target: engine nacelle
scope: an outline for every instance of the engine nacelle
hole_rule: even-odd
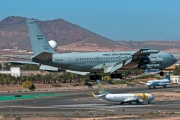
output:
[[[158,69],[160,66],[160,64],[140,64],[139,63],[138,68],[143,69]]]
[[[147,58],[142,60],[142,63],[150,64],[154,64],[161,63],[164,61],[162,60],[164,59],[155,57],[153,58]]]
[[[150,54],[155,53],[159,53],[159,50],[144,50],[142,51],[141,52],[141,53]]]

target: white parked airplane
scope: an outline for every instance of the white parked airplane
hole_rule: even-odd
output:
[[[92,93],[95,98],[100,98],[104,100],[106,100],[112,102],[120,102],[120,104],[122,104],[127,103],[132,104],[132,102],[134,102],[138,104],[140,104],[144,102],[144,101],[148,101],[148,103],[152,102],[154,100],[154,96],[148,93],[128,93],[118,94],[114,94],[110,93],[107,91],[106,90],[100,81],[101,80],[97,80],[99,95],[95,95],[93,91]]]
[[[146,83],[146,86],[150,88],[152,87],[155,88],[157,86],[164,86],[162,87],[166,88],[167,84],[174,84],[172,83],[171,82],[170,77],[170,73],[169,71],[166,79],[156,80],[151,80]]]

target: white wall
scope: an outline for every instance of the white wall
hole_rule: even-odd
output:
[[[20,67],[11,67],[10,72],[11,70],[11,76],[18,77],[20,77]]]
[[[171,76],[171,81],[174,83],[180,83],[180,76]]]

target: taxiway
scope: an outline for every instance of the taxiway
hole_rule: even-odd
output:
[[[29,93],[18,93],[22,95],[22,96],[33,95],[37,96],[40,94],[50,94],[52,95],[50,96],[30,98],[26,98],[15,100],[1,100],[0,103],[0,113],[3,114],[36,114],[60,114],[66,116],[72,116],[77,115],[77,113],[82,116],[87,115],[101,116],[105,114],[126,114],[142,114],[150,112],[157,112],[161,111],[166,112],[180,112],[180,101],[178,100],[164,101],[157,101],[155,100],[150,104],[145,103],[141,105],[134,104],[132,105],[127,104],[121,105],[118,103],[114,103],[97,99],[92,96],[91,91],[94,91],[97,95],[97,90],[95,89],[89,89],[89,90],[67,91],[62,91],[43,93],[38,93],[40,92],[34,93],[35,92]],[[109,92],[114,93],[125,93],[130,92],[128,93],[142,92],[146,93],[158,91],[163,91],[163,92],[167,91],[172,91],[180,88],[180,86],[170,86],[166,88],[165,89],[160,87],[155,89],[149,89],[145,87],[139,88],[132,88],[112,89],[108,89]],[[0,98],[9,96],[13,96],[17,93],[5,93],[7,94],[1,94]],[[52,94],[55,94],[54,97]]]

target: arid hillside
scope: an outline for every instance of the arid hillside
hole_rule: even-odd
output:
[[[45,35],[48,40],[52,40],[50,39],[57,41],[58,45],[65,45],[77,42],[84,41],[90,41],[91,43],[95,43],[100,46],[105,47],[109,46],[107,45],[115,46],[116,44],[117,43],[113,41],[103,37],[85,29],[80,27],[80,26],[70,23],[62,19],[54,19],[56,20],[41,21],[37,20],[37,23],[42,31]],[[17,17],[11,16],[13,17],[8,17],[0,21],[0,43],[1,41],[0,47],[1,49],[6,48],[15,48],[24,49],[26,48],[31,49],[30,41],[29,38],[27,30],[26,21],[28,18],[21,17]]]
[[[58,51],[113,51],[130,50],[137,50],[141,48],[147,48],[159,50],[165,51],[173,53],[179,53],[180,49],[180,41],[120,41],[116,42],[116,45],[114,45],[108,44],[107,46],[103,46],[99,44],[98,46],[98,44],[87,41],[82,41],[71,44],[63,45],[58,47]]]
[[[61,52],[76,51],[111,51],[132,50],[136,50],[142,48],[147,48],[161,50],[165,51],[178,53],[180,50],[180,40],[178,41],[158,41],[154,40],[150,41],[143,40],[145,41],[113,41],[104,37],[101,36],[77,25],[70,23],[69,22],[62,19],[49,20],[45,21],[41,21],[34,19],[38,22],[37,23],[42,31],[45,35],[48,40],[53,40],[57,41],[59,47],[56,49]],[[6,18],[1,21],[0,22],[0,49],[14,49],[14,48],[31,50],[31,46],[27,30],[26,21],[28,18],[15,16],[11,16]]]

